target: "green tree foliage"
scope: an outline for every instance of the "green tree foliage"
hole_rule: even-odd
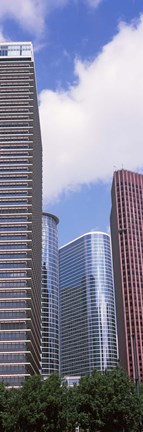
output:
[[[19,428],[20,432],[40,432],[42,431],[43,419],[43,409],[41,401],[42,382],[40,376],[34,376],[25,380],[22,388],[21,389],[21,406],[19,410],[18,423]]]
[[[85,430],[88,429],[93,432],[131,432],[138,431],[140,416],[140,412],[139,401],[136,395],[134,384],[129,379],[126,373],[122,369],[117,369],[112,371],[108,371],[101,373],[94,371],[90,377],[82,378],[79,387],[79,399],[78,408],[81,427]]]
[[[139,391],[140,396],[139,394],[140,404],[140,413],[141,411],[140,420],[141,424],[143,425],[143,385],[141,385]],[[142,429],[143,431],[143,428]]]
[[[62,382],[58,375],[52,374],[48,379],[43,382],[41,397],[43,409],[44,419],[44,432],[62,432],[66,429],[67,415],[67,388]]]
[[[21,393],[20,389],[8,389],[10,390],[5,389],[6,393],[6,399],[7,401],[5,409],[2,414],[2,418],[4,431],[9,432],[18,432],[19,430],[19,410],[21,409],[22,403],[21,397]]]
[[[75,384],[75,386],[71,388],[67,388],[67,409],[66,407],[67,413],[67,430],[70,432],[75,432],[75,429],[76,427],[79,423],[79,417],[77,409],[78,409],[79,395],[79,390],[77,386]]]
[[[61,380],[58,375],[53,374],[46,381],[42,381],[40,377],[36,376],[25,380],[24,384],[21,390],[21,395],[22,405],[19,411],[19,418],[18,420],[19,424],[20,432],[62,432],[66,426],[66,417],[64,408],[64,404],[66,400],[65,391],[64,386],[62,386]]]
[[[7,404],[8,406],[7,399],[7,392],[5,387],[4,384],[0,384],[0,431],[3,432],[5,431],[3,423],[3,416],[7,409]]]
[[[82,378],[78,386],[70,388],[60,379],[58,375],[51,375],[48,379],[44,381],[38,376],[36,376],[26,379],[22,387],[18,389],[7,389],[2,383],[0,386],[0,432],[74,432],[77,425],[80,424],[81,430],[92,432],[137,432],[139,429],[139,422],[143,413],[143,392],[141,389],[141,398],[137,398],[134,385],[129,379],[123,370],[118,369],[113,371],[107,371],[103,373],[94,371],[91,376]]]

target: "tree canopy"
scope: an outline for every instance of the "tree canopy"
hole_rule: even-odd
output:
[[[17,389],[7,389],[4,384],[0,384],[0,432],[71,432],[75,431],[75,427],[79,425],[81,431],[98,432],[137,432],[139,429],[139,425],[143,411],[143,391],[141,387],[141,397],[137,398],[135,386],[130,380],[125,372],[119,368],[111,371],[99,372],[95,371],[89,376],[81,378],[79,385],[69,389],[67,385],[58,375],[53,374],[47,380],[42,380],[40,376],[34,376],[25,380],[21,388]]]
[[[125,372],[121,369],[117,369],[112,371],[106,371],[101,373],[94,371],[91,376],[82,378],[80,383],[79,392],[79,408],[78,406],[80,423],[84,430],[88,428],[93,432],[123,432],[121,431],[129,432],[138,430],[140,415],[140,406],[139,401],[136,395],[136,390],[134,384],[129,379]]]

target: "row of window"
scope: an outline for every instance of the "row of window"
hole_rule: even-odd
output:
[[[26,342],[22,343],[21,342],[17,343],[13,342],[12,344],[11,342],[7,343],[8,342],[4,343],[2,343],[4,342],[0,343],[0,351],[1,353],[6,352],[24,351],[27,349],[27,345]]]
[[[0,329],[3,330],[12,330],[21,329],[25,329],[26,325],[25,322],[11,322],[13,323],[7,322],[2,322],[4,323],[0,323]]]
[[[5,341],[12,340],[22,340],[22,341],[30,338],[27,338],[29,337],[25,335],[27,334],[21,332],[17,333],[19,332],[13,333],[15,332],[12,332],[8,333],[10,332],[2,333],[1,331],[1,341],[7,340]]]

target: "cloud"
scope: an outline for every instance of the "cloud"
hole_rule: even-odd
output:
[[[58,8],[65,6],[68,2],[68,0],[0,0],[0,20],[1,22],[9,18],[17,21],[21,27],[28,31],[29,33],[34,34],[40,35],[44,32],[45,22],[46,17],[53,9]]]
[[[131,25],[121,24],[118,33],[111,42],[104,46],[101,53],[90,63],[86,63],[76,60],[75,64],[76,84],[72,85],[67,91],[61,90],[54,91],[43,90],[40,95],[40,112],[44,153],[44,201],[56,199],[63,191],[76,190],[80,185],[93,183],[99,180],[106,181],[111,178],[115,165],[118,169],[125,168],[135,170],[143,167],[143,49],[143,16],[140,21]]]
[[[8,19],[8,18],[13,19],[19,23],[19,25],[30,33],[38,37],[42,35],[44,31],[46,18],[51,12],[57,8],[60,8],[64,7],[72,2],[75,2],[75,0],[0,0],[0,23]],[[98,6],[101,0],[84,0],[90,7]]]
[[[36,32],[40,33],[43,31],[44,27],[44,19],[46,7],[46,1],[44,0],[0,0],[0,20],[2,21],[8,18],[14,19],[14,20],[18,21],[22,28],[26,29],[27,30],[31,33]]]
[[[4,41],[8,40],[5,36],[3,30],[3,29],[0,25],[0,41],[2,42],[6,42]]]
[[[87,4],[88,5],[91,7],[96,8],[101,4],[102,1],[103,3],[103,0],[85,0],[85,1]]]

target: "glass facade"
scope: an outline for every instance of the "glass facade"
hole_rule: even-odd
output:
[[[91,232],[80,237],[68,244],[62,247],[59,252],[60,268],[59,282],[60,290],[60,352],[61,356],[60,360],[61,372],[62,375],[83,375],[90,374],[94,368],[101,371],[113,368],[117,366],[117,343],[116,330],[115,309],[112,264],[110,238],[109,234],[97,232]]]
[[[59,221],[57,217],[48,213],[43,213],[42,234],[42,282],[41,305],[42,326],[41,333],[41,351],[42,349],[41,374],[46,377],[55,372],[58,373],[59,371],[59,267],[58,244],[58,236],[57,225]]]
[[[39,372],[40,366],[40,354],[41,276],[42,206],[42,151],[35,77],[32,43],[11,43],[7,44],[3,43],[0,47],[0,365],[0,380],[11,386],[19,386],[25,377]]]

